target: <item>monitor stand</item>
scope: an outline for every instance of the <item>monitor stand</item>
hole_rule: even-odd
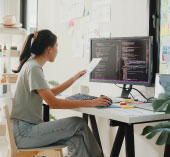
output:
[[[129,87],[126,87],[127,84],[124,84],[122,89],[121,98],[129,99],[128,98],[130,97],[128,97],[132,89],[132,85],[129,85]]]

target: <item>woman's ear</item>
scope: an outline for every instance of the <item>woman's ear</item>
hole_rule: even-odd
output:
[[[48,46],[47,49],[48,52],[51,52],[52,51],[52,47],[50,46]]]

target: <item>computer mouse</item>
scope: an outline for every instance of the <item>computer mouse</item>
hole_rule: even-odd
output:
[[[111,105],[113,103],[111,98],[109,98],[110,103],[108,104]],[[106,96],[104,95],[99,95],[102,96]]]

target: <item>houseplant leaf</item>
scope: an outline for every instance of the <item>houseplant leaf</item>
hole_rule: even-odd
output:
[[[170,114],[170,104],[168,102],[167,110],[166,108],[165,114]]]
[[[166,109],[167,104],[170,104],[170,98],[167,98],[163,99],[157,99],[152,102],[152,105],[155,112],[162,111],[164,111],[165,107]]]
[[[153,126],[146,126],[143,130],[143,131],[141,135],[143,135],[143,136],[147,134],[153,130]]]
[[[59,85],[59,83],[53,80],[51,80],[47,82],[49,83],[49,84],[55,87]]]
[[[51,80],[47,82],[49,83],[49,84],[55,87],[59,85],[59,83],[53,80]],[[50,113],[49,117],[51,121],[52,120],[56,120],[55,116],[54,116]]]
[[[170,128],[170,122],[166,122],[168,123],[162,123],[158,124],[155,126],[146,126],[143,130],[142,135],[144,135],[142,136],[147,135],[146,138],[149,139],[153,138],[157,133],[161,132],[161,133],[156,142],[157,145],[161,145],[164,144],[169,141],[170,144],[170,139],[167,138],[169,138]]]
[[[158,133],[162,131],[162,127],[160,130],[160,128],[158,129],[153,129],[150,133],[150,134],[146,136],[147,139],[151,139],[152,138]]]
[[[157,145],[162,145],[166,143],[170,132],[170,129],[166,128],[162,128],[162,132],[158,138],[156,142]]]

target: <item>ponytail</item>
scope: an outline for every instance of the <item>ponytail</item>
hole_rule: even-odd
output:
[[[50,30],[42,30],[40,31],[39,31],[33,34],[30,34],[24,44],[21,56],[20,57],[20,61],[19,66],[17,70],[13,70],[14,73],[19,73],[22,67],[26,61],[30,58],[31,54],[34,54],[36,56],[41,56],[44,52],[48,46],[49,46],[53,47],[57,40],[56,34],[55,36]],[[34,36],[34,40],[32,44],[31,46],[31,41]]]
[[[21,55],[20,56],[20,62],[17,70],[11,70],[15,73],[19,73],[22,67],[26,61],[30,58],[31,54],[31,39],[33,38],[34,34],[30,34],[24,44]]]

